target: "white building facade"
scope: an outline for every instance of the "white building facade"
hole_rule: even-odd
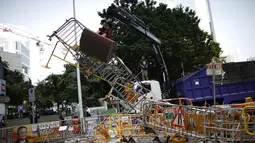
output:
[[[10,69],[15,70],[21,71],[24,75],[26,80],[27,79],[31,78],[30,75],[30,53],[29,42],[28,40],[14,35],[14,34],[1,31],[0,32],[0,47],[2,58],[3,61],[7,61],[10,65]],[[12,58],[9,56],[13,56],[13,58]],[[20,59],[18,58],[16,57],[20,57]],[[12,64],[15,63],[15,65]],[[20,68],[21,66],[21,70]]]
[[[22,72],[20,73],[24,72],[22,71],[21,56],[22,55],[8,52],[4,52],[0,46],[1,51],[0,49],[0,56],[2,59],[2,61],[7,61],[9,65],[9,69],[13,71],[16,70]]]

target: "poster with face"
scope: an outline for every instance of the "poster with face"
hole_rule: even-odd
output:
[[[59,121],[57,121],[53,122],[41,123],[37,124],[20,126],[14,127],[13,132],[13,142],[22,141],[24,141],[28,143],[36,142],[40,142],[44,140],[47,135],[51,137],[56,137],[60,134],[58,134],[59,126]]]

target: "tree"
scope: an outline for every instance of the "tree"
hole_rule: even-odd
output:
[[[251,57],[246,60],[248,61],[255,61],[255,57]]]
[[[43,81],[39,82],[36,88],[36,95],[39,97],[40,101],[38,102],[39,106],[44,107],[51,107],[53,102],[57,103],[58,107],[64,102],[62,101],[66,101],[67,104],[74,102],[78,102],[77,82],[76,73],[76,69],[73,65],[66,64],[65,66],[64,64],[65,70],[63,74],[54,74],[50,75],[45,79]],[[80,73],[81,83],[81,87],[84,103],[88,106],[99,106],[98,98],[99,98],[103,97],[106,93],[105,88],[102,86],[105,86],[103,82],[96,78],[88,74],[81,70]]]
[[[40,109],[45,109],[53,106],[53,102],[54,102],[51,97],[52,96],[47,93],[48,91],[48,87],[47,89],[46,82],[44,81],[42,81],[37,84],[35,92],[36,96],[36,103],[37,107],[42,108]]]
[[[228,57],[224,56],[219,56],[221,57],[216,58],[218,57],[215,57],[211,60],[214,61],[217,63],[222,63],[222,64],[226,63],[226,58]]]
[[[104,82],[97,78],[87,74],[87,73],[82,70],[80,72],[81,83],[81,87],[83,98],[84,101],[87,106],[99,106],[98,98],[100,98],[104,96],[109,88],[103,88],[104,84]],[[65,91],[67,94],[68,98],[68,102],[78,101],[77,98],[77,86],[76,69],[74,66],[67,64],[65,66],[65,71],[63,74],[63,78],[62,82],[66,85]]]
[[[218,58],[221,51],[219,44],[213,40],[212,36],[200,29],[198,25],[200,21],[194,10],[180,6],[173,9],[167,8],[167,5],[161,3],[156,7],[156,1],[151,0],[147,0],[138,3],[138,0],[115,0],[114,4],[126,10],[135,15],[145,22],[153,33],[162,41],[161,48],[162,53],[167,65],[169,74],[171,80],[175,80],[179,78],[182,70],[181,66],[181,62],[183,62],[185,72],[193,72],[197,70],[199,65],[210,63],[213,57]],[[126,64],[134,73],[138,73],[138,63],[142,54],[152,61],[156,61],[155,53],[152,47],[151,41],[131,27],[123,24],[110,17],[108,17],[106,8],[103,11],[98,13],[102,19],[101,24],[105,26],[112,26],[112,39],[118,43],[117,50],[118,57],[121,57]],[[151,68],[151,78],[159,80],[158,74],[159,68],[158,66]],[[108,9],[113,8],[110,5]]]
[[[33,86],[30,79],[25,81],[24,76],[21,72],[17,71],[18,70],[13,71],[9,69],[9,65],[8,62],[4,61],[3,63],[4,69],[4,77],[6,81],[6,95],[10,97],[10,101],[9,104],[16,106],[24,103],[22,102],[26,100],[28,100],[28,89],[32,87],[34,87]]]

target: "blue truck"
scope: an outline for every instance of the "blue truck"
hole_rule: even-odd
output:
[[[222,65],[223,70],[225,74],[220,76],[216,76],[216,103],[219,104],[241,103],[245,102],[245,97],[251,97],[255,100],[255,61],[246,61],[248,62],[227,63]],[[176,91],[180,93],[184,97],[191,99],[195,105],[203,105],[206,100],[208,104],[213,105],[213,87],[212,76],[206,75],[206,67],[202,67],[197,71],[185,77],[179,79],[174,83]]]

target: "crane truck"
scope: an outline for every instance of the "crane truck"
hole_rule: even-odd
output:
[[[74,18],[71,18],[68,20],[59,28],[50,35],[48,36],[50,41],[54,37],[58,39],[58,41],[55,46],[50,57],[48,62],[45,67],[48,67],[50,61],[53,56],[58,58],[79,68],[92,75],[109,83],[120,100],[120,104],[123,106],[122,111],[127,113],[134,112],[139,112],[140,108],[139,106],[142,101],[146,98],[152,99],[159,100],[166,97],[167,93],[168,81],[168,73],[160,48],[161,41],[149,31],[148,27],[144,23],[144,22],[121,8],[113,5],[107,10],[107,15],[127,25],[129,25],[143,34],[153,41],[153,47],[156,53],[158,60],[160,64],[164,82],[163,85],[163,92],[161,92],[161,88],[159,82],[154,80],[146,81],[140,81],[114,52],[116,47],[117,43],[107,37],[109,37],[109,28],[101,28],[101,31],[96,33],[88,29],[84,25]],[[60,42],[67,50],[66,54],[62,57],[55,54],[56,47]],[[79,65],[69,61],[66,58],[69,53],[73,56],[76,61],[79,61]]]

